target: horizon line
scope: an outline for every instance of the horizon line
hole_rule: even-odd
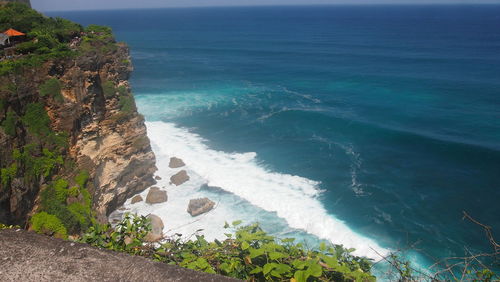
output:
[[[174,6],[154,7],[140,8],[142,7],[132,8],[114,8],[94,9],[50,10],[39,10],[39,12],[73,12],[96,11],[115,11],[138,10],[167,9],[191,9],[202,8],[200,9],[209,8],[251,8],[274,7],[305,7],[338,6],[354,6],[358,7],[363,6],[367,7],[372,6],[500,6],[500,3],[483,2],[475,3],[421,3],[372,3],[368,4],[362,3],[342,3],[320,4],[272,4],[268,5],[264,4],[254,5],[211,5],[189,6]]]

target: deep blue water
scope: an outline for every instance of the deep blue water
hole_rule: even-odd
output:
[[[479,227],[462,220],[462,211],[466,211],[482,222],[491,225],[500,237],[500,158],[500,6],[327,6],[317,7],[207,8],[72,12],[48,13],[65,17],[85,25],[92,23],[112,26],[118,39],[130,45],[135,69],[131,82],[140,108],[147,120],[169,121],[191,130],[206,139],[210,148],[227,152],[256,152],[262,165],[273,171],[295,175],[321,182],[320,188],[325,190],[320,199],[330,214],[346,222],[350,228],[390,248],[404,247],[419,240],[421,252],[435,257],[463,253],[464,244],[479,250],[488,250],[487,241]]]

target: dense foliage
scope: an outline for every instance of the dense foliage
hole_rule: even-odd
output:
[[[66,229],[60,220],[55,216],[49,214],[45,212],[41,212],[34,215],[31,219],[32,228],[37,232],[53,236],[59,238],[67,238],[67,233]]]
[[[90,226],[95,223],[92,213],[91,206],[92,208],[91,196],[86,187],[88,177],[88,173],[83,171],[74,178],[75,185],[70,186],[68,181],[64,179],[58,179],[50,184],[46,189],[41,192],[41,211],[49,214],[57,218],[65,228],[69,234],[77,234],[86,230]]]
[[[63,102],[65,100],[64,99],[61,93],[61,85],[60,81],[56,78],[51,78],[46,81],[40,85],[39,90],[42,97],[48,96],[52,97],[55,101],[59,102]]]
[[[323,242],[317,250],[307,250],[300,244],[293,243],[294,239],[278,239],[265,233],[257,224],[243,227],[237,227],[242,222],[233,222],[234,233],[226,233],[227,239],[223,241],[208,242],[202,235],[196,235],[194,240],[182,240],[179,234],[172,238],[166,238],[158,244],[144,244],[143,240],[150,228],[148,220],[144,217],[126,215],[123,221],[114,229],[109,226],[94,226],[82,237],[82,241],[99,247],[141,255],[163,262],[201,271],[220,274],[250,281],[294,281],[298,282],[311,281],[372,281],[376,279],[370,274],[371,263],[367,259],[351,255],[352,250],[347,250],[340,246],[329,246]],[[230,227],[227,223],[226,228]]]
[[[80,25],[61,18],[52,18],[46,17],[25,5],[24,4],[12,2],[13,3],[0,4],[0,30],[2,31],[13,28],[27,34],[25,41],[16,45],[16,53],[23,56],[14,60],[8,59],[0,62],[0,75],[20,70],[24,67],[33,67],[40,66],[42,63],[51,58],[65,57],[74,55],[67,44],[73,38],[81,33],[83,29]]]

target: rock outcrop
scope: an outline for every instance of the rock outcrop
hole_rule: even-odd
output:
[[[146,198],[146,203],[150,204],[154,204],[166,202],[168,199],[167,192],[165,191],[160,190],[160,188],[156,187],[151,187],[149,190],[149,191]]]
[[[171,168],[179,168],[185,166],[185,164],[182,159],[176,158],[177,157],[173,157],[170,159],[169,166]]]
[[[136,204],[134,203],[142,202],[143,200],[142,196],[138,195],[134,196],[131,200],[131,204]]]
[[[151,214],[146,217],[151,220],[151,224],[152,230],[148,233],[144,239],[145,241],[150,242],[156,242],[162,239],[163,237],[163,230],[164,226],[163,222],[160,217],[157,216],[157,215]]]
[[[184,281],[188,282],[203,281],[239,281],[232,278],[200,272],[160,262],[155,262],[139,256],[132,256],[125,253],[120,253],[96,248],[86,244],[72,242],[48,237],[31,232],[11,230],[0,230],[0,269],[1,281],[163,281],[167,282],[174,281]]]
[[[64,141],[69,145],[65,147],[56,147],[67,166],[58,165],[56,174],[63,176],[74,176],[77,170],[86,170],[89,174],[89,189],[92,195],[93,208],[101,221],[106,221],[106,217],[129,198],[156,183],[153,177],[156,170],[154,154],[151,149],[143,117],[137,112],[127,79],[132,69],[128,47],[124,44],[116,43],[112,37],[105,42],[100,42],[76,56],[48,60],[42,66],[0,76],[0,122],[5,121],[8,113],[14,113],[14,131],[9,134],[4,126],[0,126],[0,168],[12,168],[15,163],[13,153],[15,149],[23,150],[27,145],[39,142],[40,138],[33,134],[21,119],[31,105],[41,105],[50,118],[50,130],[61,136],[67,135]],[[40,174],[30,179],[22,176],[27,174],[27,166],[18,166],[12,174],[12,181],[0,183],[0,222],[23,225],[34,207],[41,188],[51,181]],[[49,95],[40,95],[40,86],[51,79],[60,82],[61,94],[57,99]],[[43,156],[40,144],[34,153]]]
[[[214,208],[215,204],[215,203],[207,198],[202,198],[198,199],[191,199],[188,206],[187,212],[193,217],[208,212]]]
[[[188,181],[189,181],[190,178],[185,170],[181,170],[170,178],[170,182],[175,185],[178,186]]]

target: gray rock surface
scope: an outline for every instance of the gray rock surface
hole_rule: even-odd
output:
[[[185,164],[182,159],[176,158],[177,157],[173,157],[170,159],[169,166],[171,168],[179,168],[185,166]]]
[[[231,278],[200,272],[152,261],[142,257],[95,248],[85,244],[71,242],[53,238],[22,230],[18,231],[12,230],[0,230],[0,281],[7,281],[168,281],[215,281],[239,281]]]
[[[191,216],[197,216],[201,214],[205,213],[211,210],[212,210],[215,205],[215,203],[207,198],[202,198],[198,199],[191,199],[188,206],[187,212],[191,214]]]
[[[170,178],[170,182],[175,185],[178,186],[188,181],[190,178],[186,171],[185,170],[181,170]]]
[[[143,201],[143,200],[142,196],[138,195],[137,195],[133,197],[131,201],[131,204],[133,204]]]
[[[146,203],[153,204],[165,202],[168,200],[167,192],[165,191],[160,190],[160,188],[156,187],[151,187],[147,195],[146,199]]]
[[[152,231],[148,232],[148,233],[144,239],[148,242],[155,242],[160,240],[163,236],[163,230],[164,226],[163,222],[159,216],[152,214],[148,215],[147,218],[151,220]]]

